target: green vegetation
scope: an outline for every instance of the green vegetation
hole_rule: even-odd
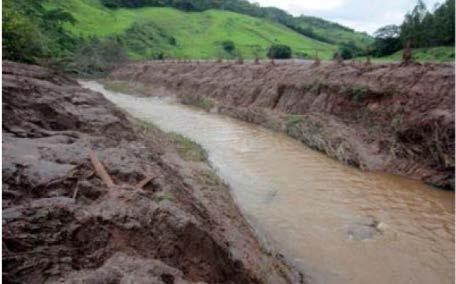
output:
[[[207,161],[207,153],[200,145],[193,141],[179,134],[175,133],[168,133],[167,135],[171,143],[175,146],[177,150],[179,155],[185,160],[192,161],[203,162]]]
[[[418,48],[412,49],[412,57],[414,61],[419,62],[451,62],[455,60],[455,46],[438,46],[437,47],[423,48]],[[374,62],[396,62],[401,61],[403,52],[403,50],[399,50],[390,55],[385,56],[371,59]],[[365,61],[367,59],[364,57],[360,57],[355,60],[361,61]]]
[[[202,59],[223,58],[265,58],[268,47],[274,44],[287,44],[295,51],[301,54],[311,50],[320,50],[319,54],[321,58],[329,59],[337,47],[304,36],[276,22],[226,11],[208,10],[201,12],[185,12],[171,8],[108,9],[97,0],[70,0],[66,1],[52,0],[5,0],[3,4],[4,9],[3,26],[3,58],[13,60],[57,67],[66,71],[84,74],[104,74],[128,59],[135,60],[171,58],[198,58]]]
[[[140,82],[119,81],[115,81],[107,80],[103,82],[104,87],[108,90],[115,92],[119,92],[124,93],[142,95],[146,93],[146,87]]]
[[[231,11],[237,13],[265,19],[279,23],[307,37],[331,44],[354,43],[359,47],[365,47],[373,40],[367,33],[359,33],[347,27],[315,17],[301,16],[295,17],[280,9],[273,7],[261,7],[257,4],[244,0],[214,0],[212,1],[202,0],[137,0],[133,1],[129,0],[100,0],[106,7],[113,8],[122,8],[163,7],[163,6],[172,7],[180,10],[189,11],[204,11],[212,9]]]
[[[208,156],[206,151],[200,145],[193,141],[177,133],[172,132],[168,133],[165,133],[166,135],[165,141],[159,141],[160,143],[173,146],[181,158],[187,161],[202,162],[206,162]],[[151,134],[155,137],[163,136],[163,132],[156,126],[152,123],[131,117],[130,118],[143,132],[143,134]]]
[[[3,40],[2,44],[3,58],[30,63],[37,63],[66,57],[68,52],[75,49],[77,40],[69,35],[67,31],[62,28],[64,24],[71,25],[75,23],[75,19],[68,13],[61,9],[44,9],[39,0],[7,0],[3,1],[2,36]]]
[[[302,115],[289,115],[287,121],[287,128],[294,126],[297,124],[301,123],[303,120]]]
[[[309,50],[320,50],[319,57],[329,60],[337,47],[308,38],[297,33],[282,25],[262,19],[252,17],[225,11],[209,10],[202,12],[185,12],[170,8],[152,8],[120,9],[112,10],[102,6],[95,0],[71,0],[59,2],[55,0],[49,0],[47,7],[59,7],[71,13],[77,20],[76,25],[64,25],[72,34],[84,37],[106,37],[111,36],[120,37],[131,59],[143,59],[156,58],[157,54],[161,53],[168,58],[198,58],[202,59],[223,57],[224,58],[232,58],[231,54],[225,51],[222,42],[231,41],[237,50],[241,52],[244,58],[255,58],[255,53],[265,59],[268,46],[275,44],[287,44],[296,52],[305,52]],[[144,28],[134,28],[135,24]]]
[[[357,102],[361,102],[365,97],[367,95],[368,89],[366,86],[356,85],[352,85],[354,86],[346,86],[342,91],[348,98],[353,100]]]
[[[420,48],[421,55],[418,55],[418,60],[432,60],[445,61],[446,55],[440,51],[435,58],[433,52],[427,52],[426,48],[441,46],[454,46],[455,42],[455,0],[447,0],[442,4],[436,7],[432,13],[428,11],[422,0],[419,0],[414,9],[406,15],[404,20],[401,26],[388,25],[377,30],[375,34],[375,41],[371,49],[370,54],[374,56],[379,57],[390,55],[398,51],[403,47],[408,45],[413,48]]]
[[[373,38],[366,33],[362,32],[357,32],[352,29],[346,27],[339,24],[327,21],[320,18],[308,16],[299,16],[296,20],[298,26],[304,30],[303,34],[316,39],[322,41],[333,44],[344,45],[354,45],[358,48],[365,48],[373,42]]]
[[[210,98],[203,98],[199,100],[196,106],[201,108],[207,111],[211,110],[214,106],[215,105],[212,99]]]
[[[222,44],[223,48],[226,52],[231,53],[235,50],[235,45],[233,41],[229,40],[225,41],[223,41]]]
[[[268,58],[275,59],[288,59],[292,57],[292,51],[290,47],[286,45],[280,44],[274,44],[269,47],[267,54]]]
[[[455,60],[455,46],[439,46],[441,47],[421,48],[412,49],[412,57],[415,61],[422,62],[434,61],[441,62],[449,62]],[[386,61],[400,61],[404,50],[400,50],[390,55],[380,58]]]

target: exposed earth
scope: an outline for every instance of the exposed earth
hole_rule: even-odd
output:
[[[165,133],[153,128],[141,127],[138,122],[128,117],[100,94],[81,88],[75,80],[59,73],[39,67],[3,61],[3,169],[3,201],[2,205],[3,219],[3,280],[8,283],[222,283],[304,283],[304,275],[291,268],[279,254],[272,251],[260,243],[232,200],[227,186],[219,180],[204,161],[182,158]],[[104,166],[114,185],[104,183],[89,156],[91,149]]]
[[[177,96],[182,102],[199,106],[286,133],[311,147],[339,160],[346,164],[373,171],[382,171],[405,176],[447,189],[454,189],[454,64],[389,64],[375,65],[358,63],[316,62],[303,61],[282,63],[266,62],[163,62],[136,63],[120,67],[110,75],[111,85],[128,87],[144,95],[161,96]]]

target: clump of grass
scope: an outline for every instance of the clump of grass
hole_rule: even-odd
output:
[[[352,86],[348,86],[343,89],[343,92],[348,98],[353,100],[357,102],[361,102],[365,97],[367,93],[368,89],[367,87],[359,85],[354,85]]]
[[[223,183],[219,177],[214,173],[211,171],[204,170],[199,172],[199,176],[202,182],[206,185],[210,187],[217,187],[223,184]]]
[[[155,199],[159,202],[164,201],[169,201],[174,202],[175,200],[175,198],[173,194],[169,192],[160,192],[155,195]]]
[[[211,110],[214,106],[214,103],[212,99],[210,98],[204,98],[200,100],[199,99],[198,106],[206,110],[207,111]]]
[[[177,133],[172,132],[167,134],[169,140],[175,147],[180,157],[188,161],[204,162],[207,161],[207,153],[200,145],[193,141]]]
[[[146,92],[146,88],[142,83],[138,82],[133,83],[125,81],[105,81],[104,83],[104,87],[108,90],[115,92],[118,92],[130,94],[145,94]]]
[[[302,122],[303,120],[302,116],[300,115],[292,115],[288,116],[286,127],[287,127],[287,130],[296,125]]]

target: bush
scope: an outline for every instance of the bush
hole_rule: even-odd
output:
[[[96,38],[92,38],[80,44],[82,45],[75,51],[73,59],[73,64],[71,64],[71,70],[66,70],[86,75],[103,75],[111,71],[117,66],[127,62],[127,54],[118,38],[109,38],[102,40]]]
[[[222,46],[225,51],[229,53],[231,53],[235,50],[235,46],[233,41],[227,40],[222,42]]]
[[[57,61],[65,57],[74,50],[78,40],[63,29],[64,24],[74,24],[76,20],[68,13],[60,9],[56,9],[46,10],[42,5],[42,1],[30,0],[5,0],[3,3],[2,35],[3,39],[2,47],[4,59],[19,61],[29,63],[43,63],[50,60]]]
[[[277,44],[269,47],[267,54],[268,58],[275,59],[287,59],[291,58],[292,54],[292,51],[290,47],[286,45]]]
[[[353,85],[355,86],[346,86],[343,90],[343,92],[348,98],[357,102],[359,102],[363,101],[368,92],[368,88],[365,86],[357,85]]]

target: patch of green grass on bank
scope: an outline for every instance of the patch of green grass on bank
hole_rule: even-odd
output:
[[[165,143],[174,147],[181,158],[187,161],[200,162],[207,162],[208,155],[206,151],[202,146],[190,139],[180,134],[173,132],[164,132],[151,122],[147,122],[140,119],[130,117],[134,124],[140,128],[145,134],[151,134],[156,137],[163,136],[165,141],[161,141],[161,143]]]
[[[295,126],[303,121],[302,115],[289,115],[288,117],[286,126],[287,128],[288,129],[294,126]]]
[[[211,110],[214,106],[214,103],[212,99],[210,98],[204,98],[200,100],[198,104],[198,107],[202,108],[207,111]]]
[[[116,81],[106,80],[102,82],[105,88],[106,89],[115,92],[117,92],[129,94],[137,94],[142,95],[146,93],[146,88],[143,83],[138,82],[118,81]]]
[[[423,48],[417,48],[412,50],[412,58],[418,62],[455,62],[455,47],[451,46],[437,46],[439,47]],[[388,56],[377,58],[370,58],[374,62],[400,62],[402,59],[403,49],[393,54]],[[366,57],[362,57],[355,60],[362,61],[366,61]]]
[[[175,147],[177,151],[181,158],[188,161],[204,162],[207,161],[207,153],[202,146],[191,140],[179,134],[171,132],[167,134],[170,141]]]

